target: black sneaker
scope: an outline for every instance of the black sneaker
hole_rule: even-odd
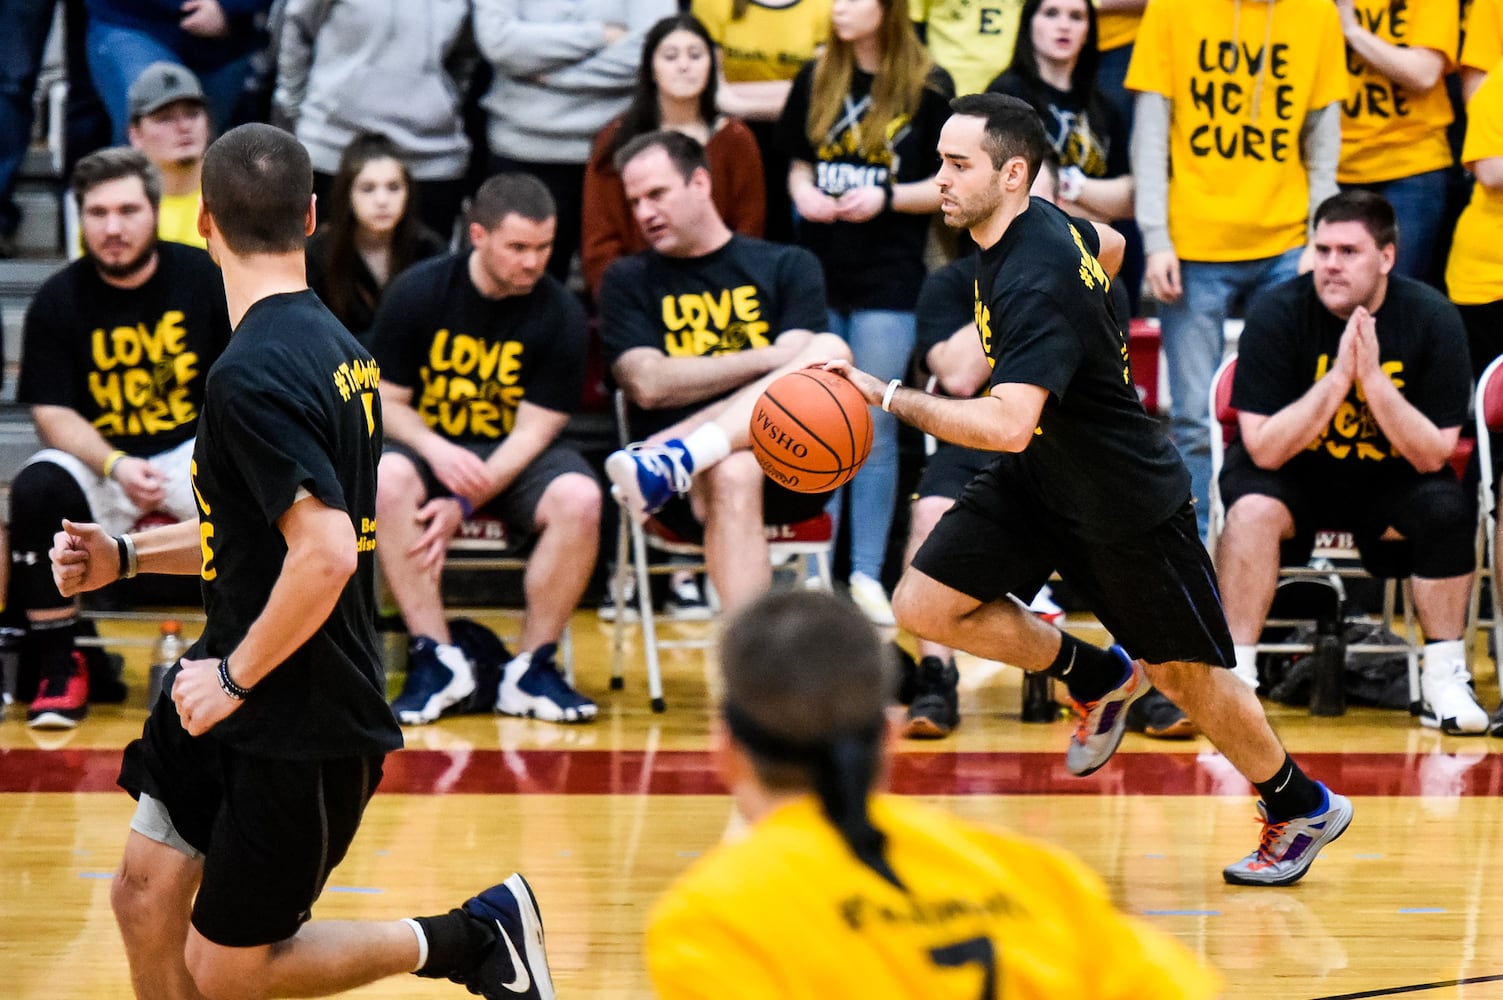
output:
[[[1503,737],[1503,703],[1500,703],[1499,707],[1491,718],[1489,730],[1490,735],[1497,737]]]
[[[1130,705],[1127,716],[1127,727],[1129,731],[1141,733],[1151,738],[1171,740],[1192,738],[1198,734],[1198,728],[1181,709],[1156,689],[1151,689]]]
[[[914,697],[908,711],[904,735],[909,738],[922,739],[938,739],[949,735],[959,723],[958,698],[958,670],[953,660],[943,661],[936,657],[924,657],[918,664]]]
[[[918,665],[912,654],[895,642],[891,642],[890,646],[898,665],[896,699],[900,705],[911,705],[917,695],[918,673]]]
[[[465,902],[462,909],[472,917],[494,926],[497,940],[479,965],[465,974],[463,983],[471,992],[492,1000],[554,1000],[555,993],[546,956],[543,925],[535,896],[524,877],[518,873]]]

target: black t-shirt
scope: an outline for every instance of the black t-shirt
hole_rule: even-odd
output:
[[[1013,69],[1009,69],[992,81],[987,91],[1011,95],[1029,103],[1039,112],[1048,140],[1059,158],[1061,167],[1075,166],[1088,176],[1096,178],[1114,178],[1130,173],[1128,129],[1111,103],[1098,92],[1084,93],[1062,91],[1042,81],[1035,82],[1027,79]]]
[[[1272,415],[1300,398],[1333,365],[1346,322],[1326,309],[1317,296],[1312,275],[1306,274],[1274,287],[1252,300],[1238,346],[1239,354],[1232,395],[1232,406],[1250,413]],[[1466,421],[1471,389],[1471,373],[1465,329],[1456,309],[1442,294],[1421,282],[1390,274],[1384,301],[1374,316],[1382,366],[1404,397],[1439,428],[1457,427]],[[1343,478],[1419,475],[1410,463],[1394,452],[1355,383],[1326,429],[1290,463],[1313,474],[1339,473]]]
[[[1034,197],[1028,209],[1014,220],[996,245],[979,253],[976,322],[993,368],[990,384],[1023,383],[1049,390],[1033,440],[1023,452],[1001,456],[1002,470],[1031,493],[1042,510],[1052,511],[1068,530],[1085,539],[1101,541],[1123,538],[1159,526],[1189,498],[1189,473],[1156,421],[1144,411],[1130,376],[1127,341],[1108,297],[1105,275],[1094,256],[1100,245],[1091,223],[1069,217],[1049,203]]]
[[[975,298],[977,262],[973,255],[958,259],[930,274],[922,286],[916,307],[916,332],[915,357],[926,366],[928,352],[975,319]]]
[[[670,258],[649,250],[615,261],[604,274],[599,298],[602,336],[607,363],[611,365],[633,348],[652,348],[670,356],[707,356],[769,347],[781,333],[799,328],[818,332],[829,328],[823,283],[818,263],[806,250],[736,234],[722,247],[700,258]],[[634,437],[646,437],[713,402],[707,399],[687,406],[649,411],[632,411],[631,428]]]
[[[79,259],[48,279],[38,290],[26,314],[18,403],[69,407],[91,423],[113,447],[135,456],[155,455],[194,437],[203,404],[207,373],[229,340],[230,330],[225,293],[220,272],[205,251],[179,244],[159,241],[157,269],[150,279],[135,289],[120,289],[104,281],[90,258]]]
[[[331,294],[331,284],[339,278],[330,271],[331,234],[328,227],[321,227],[306,243],[306,268],[308,284],[358,340],[368,345],[370,329],[374,321],[376,309],[382,297],[383,287],[357,252],[352,259],[352,272],[343,278],[351,285],[343,316],[337,310]],[[425,227],[418,226],[413,264],[445,252],[445,241]]]
[[[413,390],[411,405],[435,432],[455,442],[497,445],[511,430],[521,401],[567,414],[578,408],[586,379],[587,319],[576,298],[551,276],[544,275],[528,294],[489,300],[476,289],[468,274],[468,253],[437,257],[414,265],[391,282],[378,310],[369,341],[385,380]]]
[[[870,104],[872,75],[855,69],[844,115],[840,115],[825,142],[816,149],[808,140],[807,127],[814,63],[809,61],[797,73],[777,127],[778,142],[792,159],[813,164],[817,187],[835,197],[853,188],[919,181],[931,177],[941,165],[937,149],[940,131],[950,114],[948,102],[954,86],[945,70],[936,68],[912,116],[899,116],[889,127],[889,138],[882,156],[871,160],[860,149],[860,127]],[[798,221],[798,240],[823,262],[831,308],[913,310],[925,273],[923,256],[931,216],[885,210],[864,223]]]
[[[368,354],[310,291],[271,296],[254,304],[242,319],[231,343],[210,374],[205,410],[195,447],[193,480],[203,539],[203,587],[207,626],[189,657],[221,657],[233,651],[262,610],[282,570],[288,547],[276,521],[293,505],[300,487],[328,506],[348,513],[358,540],[358,563],[331,614],[308,641],[255,686],[241,707],[209,733],[239,750],[273,758],[320,759],[382,753],[401,748],[401,733],[385,699],[385,677],[374,628],[374,588],[376,472],[382,441],[378,370]]]

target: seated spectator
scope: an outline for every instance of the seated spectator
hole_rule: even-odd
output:
[[[219,135],[233,125],[255,54],[265,46],[265,38],[256,21],[270,10],[274,0],[188,0],[184,3],[142,3],[137,0],[86,0],[88,19],[86,39],[88,62],[93,83],[112,121],[115,144],[125,144],[130,121],[128,87],[153,63],[163,61],[178,63],[195,73],[203,86],[212,132]]]
[[[1459,308],[1466,328],[1474,379],[1480,376],[1490,362],[1503,353],[1503,246],[1497,237],[1503,224],[1503,78],[1489,73],[1467,106],[1467,124],[1461,159],[1475,179],[1470,198],[1455,227],[1445,277],[1449,297]]]
[[[1076,997],[1187,1000],[1219,996],[1220,977],[1173,938],[1115,909],[1101,880],[1064,851],[1016,835],[984,831],[930,806],[881,791],[893,762],[891,727],[884,710],[894,671],[890,653],[857,611],[830,595],[781,593],[761,598],[732,621],[721,636],[715,761],[722,780],[751,828],[743,839],[717,846],[679,878],[652,910],[646,941],[647,964],[658,997],[670,998],[715,996],[861,998]]]
[[[557,233],[548,272],[564,281],[580,243],[584,173],[596,135],[627,106],[635,83],[645,32],[678,8],[674,0],[595,0],[567,7],[550,0],[473,0],[475,37],[483,57],[492,65],[492,84],[482,103],[487,113],[487,133],[492,171],[523,171],[538,177],[549,189],[557,206]]]
[[[617,154],[616,163],[634,214],[652,248],[618,261],[606,271],[601,291],[602,336],[613,376],[629,398],[631,433],[647,440],[610,456],[605,466],[617,494],[639,522],[651,514],[681,538],[703,538],[708,574],[727,610],[745,604],[770,585],[770,569],[763,523],[789,523],[819,515],[829,495],[790,492],[765,477],[750,450],[748,428],[754,404],[767,384],[784,373],[830,357],[850,357],[843,340],[820,331],[828,320],[819,264],[807,251],[733,233],[715,209],[708,165],[699,142],[677,131],[661,131],[639,136]],[[724,316],[712,309],[683,309],[683,303],[731,302]]]
[[[671,128],[691,136],[704,146],[711,173],[713,195],[718,211],[732,231],[762,237],[765,217],[764,177],[755,140],[744,123],[717,110],[717,64],[714,44],[699,21],[686,13],[660,20],[647,32],[633,101],[622,116],[606,126],[596,139],[585,175],[581,259],[586,285],[596,297],[605,268],[618,258],[645,250],[648,245],[632,215],[613,161],[614,154],[637,136],[661,128]]]
[[[1454,118],[1445,80],[1459,43],[1459,9],[1450,3],[1419,4],[1399,15],[1387,0],[1337,0],[1348,51],[1349,97],[1343,102],[1342,145],[1336,178],[1343,189],[1361,188],[1381,194],[1393,207],[1401,237],[1394,273],[1436,284],[1436,252],[1442,229],[1453,157],[1446,131]]]
[[[1434,289],[1393,272],[1396,236],[1394,212],[1379,195],[1355,190],[1330,197],[1316,211],[1314,271],[1269,290],[1252,300],[1242,336],[1231,402],[1238,411],[1238,435],[1229,447],[1219,486],[1228,511],[1216,558],[1222,594],[1235,651],[1235,675],[1256,686],[1256,646],[1273,599],[1280,563],[1307,559],[1315,530],[1350,529],[1354,534],[1366,568],[1377,576],[1410,576],[1416,613],[1425,637],[1421,678],[1422,724],[1454,734],[1485,734],[1489,721],[1469,683],[1464,636],[1474,564],[1474,510],[1449,463],[1468,409],[1471,381],[1465,358],[1463,327],[1455,309]]]
[[[161,189],[155,167],[136,149],[111,148],[89,155],[78,163],[70,185],[80,213],[85,255],[44,282],[27,310],[18,402],[28,405],[44,450],[32,456],[16,476],[11,491],[12,571],[8,607],[25,613],[29,630],[22,644],[22,667],[38,675],[41,683],[27,718],[36,728],[73,728],[87,712],[88,675],[76,646],[77,604],[59,594],[46,555],[63,520],[99,523],[110,535],[124,535],[122,576],[129,576],[131,529],[143,520],[197,518],[189,468],[208,370],[229,341],[228,309],[219,271],[205,251],[159,240],[157,212]]]
[[[277,73],[272,120],[295,134],[308,150],[314,167],[318,223],[324,224],[338,199],[329,197],[344,149],[362,133],[385,136],[409,173],[410,198],[421,221],[446,242],[452,237],[463,198],[471,145],[464,128],[462,103],[477,58],[470,32],[470,2],[392,3],[385,0],[287,0],[277,50]]]
[[[444,252],[446,243],[419,220],[412,204],[413,183],[408,169],[394,145],[383,136],[361,135],[351,142],[341,157],[330,197],[329,217],[308,241],[306,258],[309,285],[350,332],[365,343],[383,291],[390,281],[416,262]]]
[[[596,704],[570,687],[556,666],[557,644],[593,572],[599,543],[601,496],[599,483],[581,455],[558,439],[581,397],[585,372],[586,319],[575,297],[545,271],[555,233],[556,207],[542,183],[527,175],[498,175],[482,184],[469,209],[469,251],[421,261],[394,280],[382,301],[371,335],[371,352],[382,370],[381,397],[387,444],[379,466],[377,508],[381,526],[380,567],[412,639],[406,683],[392,707],[403,724],[427,724],[475,691],[474,667],[451,640],[439,583],[448,543],[464,520],[478,511],[535,540],[524,577],[526,615],[518,654],[505,665],[494,703],[496,712],[576,724],[596,718]]]
[[[152,161],[162,180],[162,194],[159,212],[158,235],[161,239],[206,249],[206,241],[198,232],[198,223],[202,162],[210,140],[208,116],[198,78],[180,64],[160,61],[147,67],[132,85],[128,94],[130,125],[128,129],[129,144]]]

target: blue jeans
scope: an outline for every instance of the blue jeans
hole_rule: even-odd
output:
[[[1200,532],[1203,538],[1208,530],[1209,487],[1211,474],[1209,392],[1213,376],[1225,353],[1224,326],[1230,306],[1236,299],[1245,302],[1252,294],[1295,277],[1303,246],[1273,257],[1239,262],[1207,262],[1181,261],[1182,295],[1174,304],[1160,304],[1159,315],[1171,397],[1171,437],[1190,472]]]
[[[114,143],[126,144],[129,121],[127,95],[129,87],[146,67],[157,61],[180,63],[184,62],[169,46],[143,31],[91,20],[87,30],[87,56],[91,77],[112,122]],[[220,134],[230,122],[245,86],[251,61],[249,54],[218,66],[187,66],[198,78],[205,94],[211,125],[211,136]]]
[[[1438,276],[1435,255],[1447,201],[1448,185],[1448,171],[1441,169],[1379,183],[1360,185],[1343,185],[1343,189],[1363,189],[1384,196],[1394,209],[1399,232],[1394,273],[1433,283]]]
[[[872,407],[873,441],[870,455],[850,484],[852,520],[850,526],[851,568],[880,581],[897,499],[898,477],[898,441],[896,417]],[[885,382],[905,376],[915,341],[915,313],[889,310],[830,311],[831,330],[851,346],[855,366]],[[832,497],[829,508],[838,525],[843,489]]]
[[[0,0],[0,235],[12,235],[19,225],[20,213],[13,200],[17,174],[29,147],[34,115],[33,99],[44,48],[52,23],[55,0]]]

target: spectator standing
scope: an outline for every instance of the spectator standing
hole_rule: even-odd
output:
[[[659,20],[646,35],[634,98],[621,117],[606,126],[596,139],[586,171],[581,261],[586,283],[592,295],[597,295],[604,270],[616,259],[645,250],[648,244],[634,218],[613,160],[616,153],[638,135],[668,127],[693,137],[703,146],[710,166],[713,198],[721,217],[733,231],[760,238],[765,222],[765,182],[755,139],[742,121],[717,110],[718,70],[714,43],[699,20],[687,13]]]
[[[796,239],[818,257],[824,268],[832,331],[850,343],[856,364],[886,380],[905,375],[915,340],[914,307],[926,273],[924,257],[931,219],[939,204],[939,191],[931,180],[940,163],[936,149],[940,129],[949,115],[950,77],[929,60],[898,0],[837,0],[832,11],[830,39],[822,55],[799,70],[779,124],[780,138],[790,158],[787,187],[798,214]],[[881,579],[897,497],[897,420],[881,412],[874,414],[872,452],[850,485],[851,595],[875,623],[892,625],[893,615]]]
[[[1336,0],[1346,42],[1350,92],[1343,104],[1341,156],[1336,177],[1343,188],[1362,188],[1380,194],[1392,205],[1399,228],[1395,274],[1433,282],[1436,278],[1436,249],[1445,212],[1450,169],[1454,162],[1446,131],[1454,117],[1445,81],[1459,43],[1459,9],[1447,2],[1397,7],[1386,0]]]
[[[976,3],[971,0],[907,0],[909,17],[922,33],[922,38],[934,62],[949,73],[958,94],[979,93],[1011,64],[1020,28],[1023,0],[996,0],[986,3]]]
[[[345,149],[333,182],[328,219],[307,242],[306,259],[309,285],[344,326],[364,344],[385,286],[413,264],[443,252],[447,245],[418,219],[413,203],[413,180],[396,147],[383,136],[364,135],[356,137]]]
[[[721,111],[745,121],[756,139],[766,179],[766,237],[779,243],[793,241],[793,213],[786,187],[781,181],[788,169],[788,157],[775,138],[775,126],[786,102],[793,78],[802,65],[814,58],[828,36],[832,0],[786,0],[772,3],[765,0],[692,0],[691,9],[717,44],[721,75],[716,100]]]
[[[1449,297],[1460,309],[1467,332],[1474,379],[1503,351],[1503,248],[1497,236],[1503,229],[1503,79],[1494,71],[1488,74],[1469,102],[1462,163],[1476,177],[1470,200],[1457,222],[1445,276]]]
[[[580,244],[584,174],[596,135],[628,105],[635,85],[645,33],[654,24],[677,9],[674,0],[473,0],[475,33],[479,49],[494,71],[491,87],[482,102],[487,114],[487,134],[493,172],[528,171],[546,184],[557,206],[557,230],[548,273],[564,281]]]
[[[197,229],[203,157],[210,141],[208,115],[200,83],[191,72],[178,63],[160,62],[148,66],[131,86],[128,97],[131,124],[127,132],[131,146],[141,151],[155,166],[162,180],[162,196],[159,211],[158,234],[161,239],[205,249],[206,242]]]
[[[1212,377],[1224,354],[1224,323],[1234,302],[1297,273],[1315,207],[1336,190],[1335,171],[1340,149],[1340,103],[1348,91],[1339,14],[1331,0],[1154,0],[1145,11],[1126,84],[1138,95],[1131,154],[1136,216],[1146,246],[1146,280],[1157,302],[1172,398],[1171,436],[1190,472],[1200,532],[1206,535],[1210,469],[1208,395]]]
[[[1465,37],[1459,61],[1463,96],[1469,102],[1487,75],[1503,58],[1503,0],[1472,0],[1465,16],[1464,33]]]
[[[1098,12],[1098,45],[1099,59],[1097,83],[1124,123],[1130,135],[1132,129],[1134,105],[1133,95],[1125,86],[1126,74],[1131,61],[1135,39],[1139,29],[1147,0],[1092,0]]]
[[[20,224],[20,210],[13,200],[17,176],[30,146],[34,114],[34,95],[47,39],[52,26],[56,0],[0,0],[0,66],[0,259],[11,257],[16,253],[15,236]]]
[[[327,220],[332,184],[344,149],[360,134],[381,134],[393,145],[413,180],[412,200],[423,223],[445,240],[452,236],[463,197],[471,146],[461,117],[464,94],[476,56],[470,29],[470,0],[397,4],[384,0],[287,0],[279,42],[274,117],[305,145],[314,164],[319,224]]]

